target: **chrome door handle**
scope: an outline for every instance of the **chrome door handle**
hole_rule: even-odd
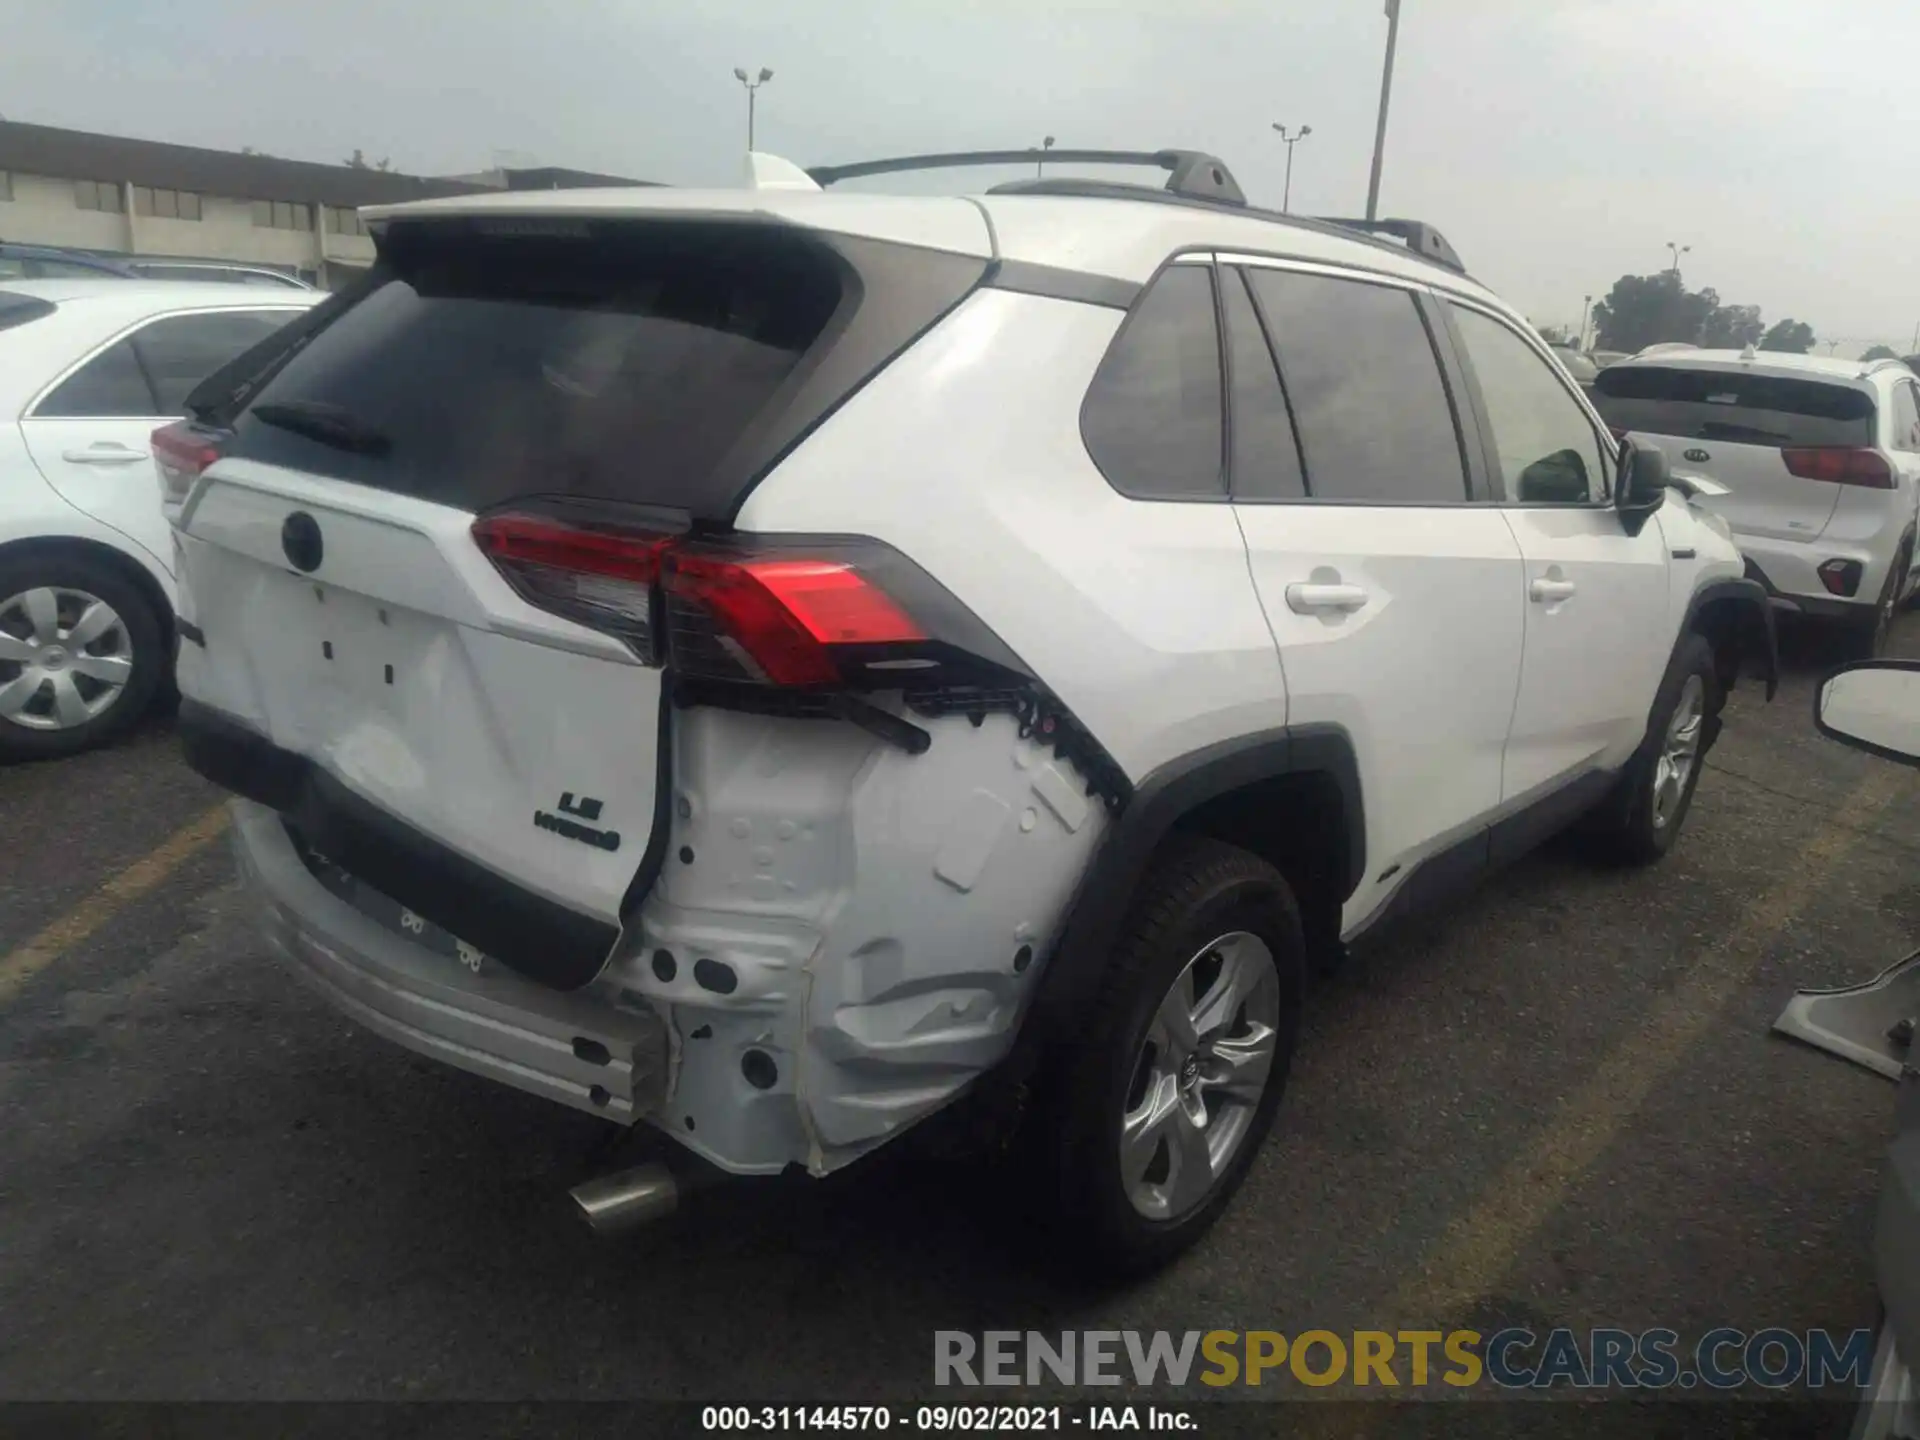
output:
[[[82,449],[70,449],[62,452],[62,458],[69,463],[106,465],[122,465],[135,463],[149,458],[149,452],[115,444],[103,444]]]
[[[1573,581],[1538,578],[1531,582],[1530,593],[1531,599],[1538,603],[1553,603],[1571,598],[1576,592],[1577,587]]]
[[[1360,586],[1340,583],[1296,583],[1286,586],[1285,595],[1289,608],[1300,615],[1330,611],[1347,612],[1359,610],[1365,606],[1369,598],[1368,592]]]

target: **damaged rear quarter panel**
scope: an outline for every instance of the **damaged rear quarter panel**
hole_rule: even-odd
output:
[[[668,1014],[678,1050],[672,1087],[657,1122],[693,1150],[732,1172],[772,1172],[796,1162],[821,1175],[868,1151],[940,1106],[1007,1054],[1068,899],[1109,820],[1072,764],[1020,732],[1012,715],[910,717],[933,736],[926,753],[914,757],[840,721],[774,718],[699,707],[676,712],[672,829],[665,868],[605,982],[642,996]]]

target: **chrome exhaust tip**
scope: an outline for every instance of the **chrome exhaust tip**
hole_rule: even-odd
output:
[[[633,1230],[671,1214],[677,1208],[681,1185],[663,1164],[650,1163],[581,1183],[569,1193],[595,1234],[610,1235]]]

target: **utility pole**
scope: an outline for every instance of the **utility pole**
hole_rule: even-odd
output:
[[[773,77],[773,70],[764,67],[760,69],[756,78],[750,79],[746,68],[736,67],[733,74],[746,90],[748,103],[747,110],[747,148],[750,153],[754,147],[755,115],[755,101],[757,89]]]
[[[1055,136],[1048,135],[1043,138],[1040,158],[1036,160],[1036,178],[1040,178],[1043,174],[1044,158],[1045,152],[1050,150],[1056,143]]]
[[[1587,347],[1587,333],[1588,321],[1593,298],[1591,294],[1583,296],[1583,307],[1579,329],[1576,339],[1576,347],[1584,352]]]
[[[1275,122],[1272,127],[1278,134],[1287,147],[1287,154],[1283,200],[1283,213],[1290,213],[1290,189],[1294,150],[1295,145],[1312,133],[1312,126],[1303,124],[1296,133],[1289,135],[1287,127]]]
[[[1400,12],[1400,0],[1386,0],[1385,13],[1389,21],[1375,142],[1372,161],[1367,204],[1366,219],[1370,222],[1377,218],[1384,146],[1387,129],[1390,97]]]

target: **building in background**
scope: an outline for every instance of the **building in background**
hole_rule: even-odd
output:
[[[362,166],[321,164],[0,121],[0,240],[80,249],[105,255],[226,261],[270,267],[337,290],[371,263],[375,252],[357,214],[358,207],[496,190],[548,189],[649,183],[553,167],[499,168],[464,176],[420,177]]]

